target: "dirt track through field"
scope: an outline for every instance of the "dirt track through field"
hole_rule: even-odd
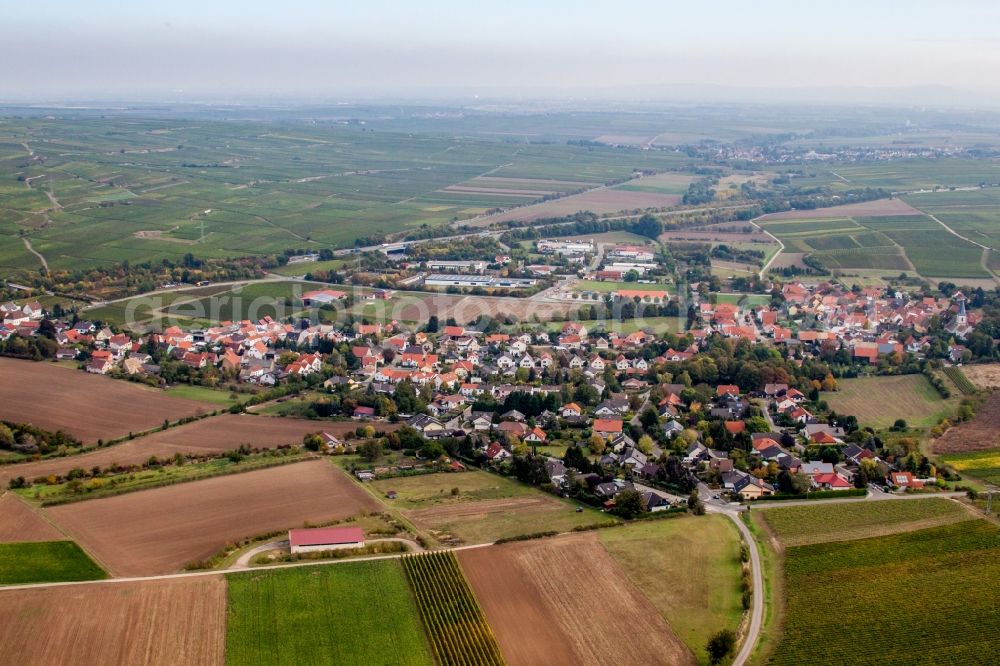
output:
[[[328,460],[315,460],[106,498],[63,505],[42,511],[73,537],[106,568],[116,576],[136,576],[165,574],[177,571],[190,562],[207,558],[231,542],[265,533],[352,516],[363,510],[376,511],[379,507],[376,501]]]
[[[87,444],[94,444],[99,439],[109,440],[148,430],[162,424],[165,419],[175,421],[183,417],[212,412],[215,407],[202,402],[172,397],[159,390],[134,383],[104,377],[49,363],[0,358],[0,419],[30,424],[46,430],[67,432]]]
[[[162,459],[172,457],[175,453],[208,454],[225,452],[246,444],[253,448],[272,448],[287,444],[300,444],[304,435],[324,431],[340,436],[357,428],[358,422],[337,422],[260,416],[224,414],[166,430],[120,444],[99,449],[81,455],[0,467],[0,484],[5,485],[10,478],[22,476],[29,480],[50,475],[64,475],[73,468],[89,469],[95,466],[106,467],[112,464],[128,465],[145,463],[153,455]],[[376,429],[388,431],[395,430],[400,425],[376,423]]]
[[[608,664],[695,664],[695,658],[672,631],[649,600],[632,584],[592,533],[459,552],[458,557],[497,637],[505,659],[512,666],[543,664],[585,664],[594,666]]]
[[[21,500],[11,493],[0,491],[0,543],[47,541],[65,540],[67,537]]]
[[[150,665],[176,666],[183,664],[224,664],[225,641],[226,583],[222,576],[159,581],[121,583],[117,585],[88,585],[69,588],[6,590],[0,592],[0,662],[22,666],[49,666],[53,664]]]

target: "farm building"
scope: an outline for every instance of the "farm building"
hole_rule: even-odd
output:
[[[345,292],[333,290],[326,289],[307,292],[302,295],[301,300],[305,306],[320,305],[326,305],[341,300],[346,296]]]
[[[347,527],[330,527],[328,528],[300,529],[293,529],[289,531],[289,541],[292,554],[340,549],[359,548],[365,546],[365,537],[364,532],[361,528]]]
[[[455,272],[470,271],[474,273],[483,273],[487,265],[487,261],[449,261],[440,260],[436,261],[427,261],[426,265],[428,269],[447,272]]]

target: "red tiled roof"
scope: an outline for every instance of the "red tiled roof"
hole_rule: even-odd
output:
[[[363,542],[365,537],[363,529],[354,527],[331,527],[327,528],[305,529],[293,529],[289,531],[289,540],[292,547],[301,546],[332,545]]]

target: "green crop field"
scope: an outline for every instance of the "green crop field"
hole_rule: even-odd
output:
[[[882,428],[890,427],[898,419],[904,419],[912,427],[929,427],[936,424],[941,417],[950,415],[959,400],[956,395],[944,401],[923,374],[882,376],[843,379],[838,381],[839,390],[834,392],[824,392],[822,396],[832,410],[840,414],[855,415],[861,425]]]
[[[235,394],[228,391],[220,390],[202,386],[181,384],[166,389],[166,393],[181,398],[191,399],[218,405],[221,407],[227,407],[238,402],[244,402],[253,396],[246,394]]]
[[[0,584],[6,585],[34,583],[97,580],[106,578],[107,574],[73,541],[54,541],[52,542],[6,543],[0,544]]]
[[[944,368],[944,373],[961,392],[963,395],[971,395],[977,393],[978,389],[965,375],[959,367],[953,366],[948,366]]]
[[[226,661],[232,666],[243,664],[352,664],[430,666],[434,661],[422,629],[416,604],[399,561],[392,559],[255,572],[228,576],[229,605],[227,622]]]
[[[853,541],[788,547],[784,553],[786,606],[784,630],[770,662],[775,666],[810,664],[884,664],[987,665],[1000,661],[995,635],[1000,628],[1000,585],[1000,532],[995,525],[980,519],[888,536]],[[920,501],[881,502],[877,504],[924,504]]]
[[[433,506],[530,496],[536,493],[531,487],[494,474],[474,470],[458,473],[438,473],[372,481],[369,486],[379,494],[384,495],[391,490],[397,492],[397,498],[391,501],[392,505],[399,508],[425,508]],[[458,492],[453,494],[452,490],[457,488]]]
[[[848,540],[952,523],[971,519],[969,512],[956,502],[941,498],[923,498],[916,500],[859,501],[802,506],[774,506],[761,510],[764,519],[781,542],[787,546],[798,546],[808,544]]]
[[[915,159],[867,164],[832,165],[831,169],[855,186],[881,187],[893,190],[905,190],[928,189],[936,187],[975,186],[984,181],[993,182],[1000,180],[1000,165],[995,160],[956,159]]]
[[[631,580],[650,600],[677,635],[703,663],[708,661],[705,647],[710,636],[723,627],[736,631],[742,617],[741,590],[740,538],[735,526],[724,516],[683,517],[643,522],[616,529],[599,531],[601,542]]]
[[[79,116],[55,112],[52,119],[5,118],[0,126],[0,144],[11,149],[0,156],[0,267],[7,269],[38,268],[39,260],[27,251],[16,234],[23,229],[52,268],[82,268],[126,260],[136,262],[182,258],[187,252],[203,258],[279,252],[289,248],[349,247],[360,235],[391,234],[427,226],[441,226],[492,208],[531,203],[541,195],[511,196],[511,188],[494,181],[505,178],[541,179],[572,183],[563,189],[578,189],[629,178],[636,168],[661,171],[683,168],[696,160],[664,151],[491,140],[449,137],[438,132],[381,131],[376,133],[332,123],[218,121],[204,118],[194,123],[165,118]],[[489,172],[494,192],[446,190]],[[681,187],[683,174],[673,174],[655,187]],[[552,191],[552,184],[540,183],[527,190]],[[60,207],[50,202],[43,190],[50,190]],[[17,177],[36,179],[32,189]],[[22,143],[29,145],[35,159],[30,159]]]
[[[1000,449],[987,449],[976,451],[948,454],[940,454],[938,457],[940,461],[949,465],[964,476],[969,476],[991,484],[1000,484]]]
[[[500,665],[504,663],[498,644],[453,552],[437,552],[403,557],[403,567],[415,596],[422,620],[429,637],[434,655],[441,666],[453,666]]]
[[[931,217],[923,215],[901,215],[880,217],[834,218],[823,220],[774,220],[762,222],[762,226],[785,242],[787,250],[811,253],[831,270],[878,270],[906,272],[916,271],[924,277],[959,279],[964,278],[990,278],[990,273],[982,266],[983,254],[982,249],[950,233]]]
[[[582,526],[591,526],[619,522],[616,518],[588,507],[578,512],[578,504],[497,475],[479,471],[467,471],[459,473],[441,473],[377,480],[365,485],[390,508],[401,509],[404,516],[436,540],[445,544],[480,543],[545,531],[566,532]],[[397,493],[396,499],[385,498],[391,490]]]

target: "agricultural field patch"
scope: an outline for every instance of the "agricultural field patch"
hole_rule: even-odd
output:
[[[981,520],[971,520],[935,528],[846,542],[813,544],[787,548],[784,559],[787,606],[782,637],[770,662],[775,665],[812,664],[993,664],[999,657],[993,635],[1000,626],[996,612],[1000,596],[997,586],[985,582],[1000,578],[1000,534],[995,525]],[[834,584],[835,580],[847,585],[846,590]],[[897,503],[924,504],[923,500]],[[830,626],[843,628],[831,633]]]
[[[761,515],[783,545],[790,547],[865,538],[939,526],[974,519],[973,515],[959,503],[947,499],[930,497],[910,500],[858,501],[818,505],[769,507],[761,510]]]
[[[1000,388],[1000,363],[982,364],[964,365],[960,370],[967,379],[978,388],[987,390]]]
[[[17,663],[32,666],[47,666],[51,664],[203,664],[207,666],[222,666],[225,662],[226,583],[222,576],[169,580],[83,585],[67,588],[17,589],[0,591],[0,640],[6,655],[17,655]]]
[[[972,477],[987,483],[997,485],[1000,481],[1000,448],[959,453],[943,454],[938,456],[939,460],[947,464],[964,476]]]
[[[831,218],[889,216],[919,214],[919,211],[900,199],[882,199],[878,200],[809,210],[795,210],[769,214],[762,217],[757,221],[765,222],[776,220],[797,220],[824,218]]]
[[[324,566],[262,571],[228,576],[229,596],[228,620],[226,628],[226,663],[233,666],[267,663],[292,665],[312,663],[431,666],[434,662],[421,626],[418,611],[399,560],[348,562]]]
[[[978,407],[976,415],[971,421],[964,422],[947,430],[943,435],[934,442],[933,447],[934,452],[938,454],[986,450],[1000,447],[1000,393],[994,392]]]
[[[724,627],[736,631],[743,613],[740,580],[740,539],[737,530],[724,516],[683,517],[643,522],[620,528],[599,531],[600,541],[635,586],[651,601],[674,632],[703,663],[709,661],[705,647],[711,635]]]
[[[373,499],[327,460],[315,460],[111,497],[63,505],[43,510],[44,514],[86,546],[113,574],[123,576],[173,573],[185,565],[210,557],[230,542],[264,533],[349,517],[378,507]]]
[[[63,540],[44,542],[40,541],[24,542],[0,543],[0,585],[96,580],[108,577],[105,572],[74,542]]]
[[[65,535],[43,518],[34,510],[10,492],[0,492],[0,543],[21,542],[37,542],[54,541],[65,539]]]
[[[160,390],[125,381],[120,381],[49,363],[0,358],[0,374],[5,379],[0,384],[0,419],[17,422],[26,422],[49,431],[62,431],[79,439],[85,444],[94,444],[101,439],[105,441],[145,431],[161,425],[164,420],[175,421],[183,417],[208,413],[213,409],[204,403],[170,396]],[[142,409],[123,408],[122,406],[142,404]]]
[[[945,401],[922,374],[908,375],[864,377],[838,380],[839,390],[821,394],[832,410],[840,414],[855,415],[861,425],[887,429],[898,419],[905,419],[910,427],[929,427],[936,424],[942,417],[950,415],[959,401],[955,395]]]
[[[0,483],[5,484],[12,477],[23,476],[29,480],[52,475],[63,476],[74,468],[107,467],[113,463],[128,465],[145,463],[152,455],[164,460],[177,454],[216,454],[235,449],[245,444],[253,448],[261,449],[301,443],[304,435],[324,431],[339,436],[356,429],[358,423],[345,421],[340,422],[244,415],[222,414],[127,441],[121,444],[95,449],[83,454],[12,465],[0,466]],[[399,424],[379,424],[380,430],[390,431],[399,428]]]
[[[504,662],[495,638],[453,552],[438,552],[406,557],[401,561],[412,590],[436,660],[444,666],[465,664],[502,666]]]
[[[961,392],[964,395],[971,395],[977,392],[977,386],[970,381],[962,371],[961,367],[953,366],[946,366],[942,371]]]
[[[696,664],[695,657],[665,622],[656,607],[629,579],[600,543],[595,533],[507,544],[494,547],[460,551],[458,557],[495,633],[505,660],[511,666],[530,666],[541,663],[556,665],[623,663],[634,664]]]
[[[479,471],[468,471],[460,473],[442,473],[373,481],[371,489],[383,496],[390,491],[397,492],[397,500],[384,500],[387,505],[402,509],[405,516],[418,526],[429,531],[436,540],[449,544],[493,542],[498,539],[545,531],[567,532],[579,526],[609,523],[610,517],[587,507],[577,513],[575,503],[563,500],[505,478]],[[451,494],[454,488],[458,489],[458,494]]]

